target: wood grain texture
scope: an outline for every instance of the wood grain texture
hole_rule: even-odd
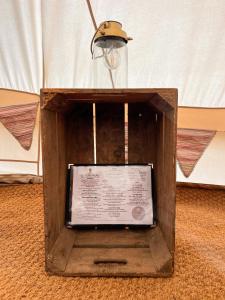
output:
[[[118,103],[124,103],[149,101],[156,96],[156,99],[153,100],[154,104],[157,105],[157,97],[161,96],[158,98],[166,100],[160,100],[159,104],[163,107],[175,107],[177,94],[177,89],[42,89],[41,94],[43,99],[42,102],[42,107],[51,110],[65,112],[71,110],[73,106],[77,101],[93,103],[105,103],[109,102]]]
[[[156,113],[151,109],[147,103],[133,103],[128,105],[128,159],[129,163],[151,163],[155,164],[156,151]]]
[[[66,180],[67,173],[66,152],[66,122],[65,118],[63,114],[57,113],[56,116],[57,129],[56,133],[57,147],[57,165],[54,167],[58,168],[58,175],[57,186],[58,192],[57,190],[58,195],[55,201],[59,201],[57,205],[59,210],[58,215],[60,225],[60,229],[62,229],[64,225],[65,215],[65,200],[67,191]]]
[[[129,230],[123,229],[114,229],[96,230],[90,229],[88,230],[76,230],[76,238],[74,243],[74,247],[82,248],[149,248],[149,239],[147,235],[148,229]]]
[[[43,161],[43,174],[44,190],[45,212],[45,223],[46,245],[47,252],[49,252],[53,246],[64,225],[65,213],[66,184],[66,171],[67,167],[66,162],[66,152],[65,120],[63,115],[59,113],[46,110],[42,110],[41,117],[42,115],[42,127],[43,135],[42,133]]]
[[[165,182],[165,192],[167,197],[164,202],[163,210],[165,211],[167,218],[167,223],[162,228],[163,233],[167,242],[168,247],[173,254],[175,250],[175,226],[176,204],[176,151],[177,123],[177,109],[175,108],[174,110],[166,113],[165,124],[165,153],[164,151],[165,159],[165,169],[166,173],[164,178]]]
[[[60,233],[50,252],[47,256],[46,263],[46,271],[49,272],[53,272],[51,271],[58,272],[64,272],[70,255],[71,253],[75,237],[75,232],[72,230],[68,230],[70,229],[63,228]]]
[[[96,151],[97,163],[107,163],[111,164],[118,163],[124,163],[125,159],[125,143],[124,138],[125,140],[124,127],[124,105],[122,104],[106,103],[108,104],[96,104]]]
[[[167,244],[159,227],[153,229],[125,230],[114,230],[92,231],[94,230],[82,231],[76,230],[76,236],[73,250],[65,271],[73,274],[73,276],[114,276],[153,276],[166,277],[171,275],[173,271],[173,267],[172,265],[173,259],[167,246]],[[99,262],[96,267],[95,261]]]
[[[45,219],[46,249],[46,266],[49,273],[67,276],[140,276],[163,277],[172,275],[173,270],[175,231],[175,167],[176,121],[177,89],[128,89],[118,90],[68,89],[43,89],[42,94],[42,131],[44,171]],[[94,159],[93,134],[93,116],[92,105],[96,101],[96,138],[97,162],[105,164],[124,163],[125,158],[124,147],[124,103],[129,103],[129,163],[144,163],[153,162],[155,175],[157,210],[157,225],[155,229],[129,230],[122,229],[118,230],[69,230],[64,228],[66,177],[67,163],[93,163]]]
[[[143,248],[130,248],[126,249],[122,248],[114,248],[110,249],[104,248],[74,248],[71,253],[65,272],[71,274],[75,276],[83,276],[81,275],[90,276],[143,276],[149,274],[155,275],[156,271],[155,266],[152,258],[149,249]],[[97,264],[96,265],[95,261],[106,262]],[[124,264],[119,262],[127,262]]]
[[[176,112],[173,110],[161,115],[158,122],[157,148],[158,150],[157,154],[156,173],[156,183],[157,205],[157,214],[159,225],[169,248],[172,253],[174,252],[175,244],[175,202],[176,180],[176,173],[175,175],[176,167],[176,125],[175,120],[176,116]]]
[[[160,105],[162,99],[164,100],[165,104],[168,103],[175,111],[177,107],[178,91],[177,89],[157,89],[157,94],[160,96],[158,101],[160,101]]]
[[[167,246],[167,244],[159,227],[157,227],[153,230],[149,231],[150,240],[149,244],[153,261],[157,271],[160,273],[172,274],[173,272],[173,257],[170,252]]]
[[[92,104],[88,103],[76,103],[71,112],[66,115],[67,125],[66,123],[67,141],[67,163],[73,164],[76,163],[85,164],[90,163],[90,164],[94,162],[94,148],[93,125],[93,109]]]
[[[46,248],[46,252],[49,253],[60,232],[60,225],[58,216],[59,210],[55,202],[58,198],[58,188],[55,187],[58,183],[58,160],[57,153],[56,124],[56,113],[46,110],[42,112],[42,132],[43,162],[43,172],[44,194],[45,222]],[[48,129],[51,128],[51,130]]]
[[[91,94],[96,95],[100,95],[103,93],[107,95],[114,94],[118,94],[121,96],[131,94],[129,95],[134,95],[138,93],[139,95],[140,96],[144,94],[157,93],[159,94],[168,101],[169,100],[166,99],[171,98],[173,102],[177,97],[177,89],[175,88],[138,88],[116,89],[96,89],[86,88],[82,89],[64,88],[42,88],[41,91],[42,98],[47,97],[50,101],[55,95],[56,94],[64,95],[76,94],[80,97],[83,95],[89,95]]]

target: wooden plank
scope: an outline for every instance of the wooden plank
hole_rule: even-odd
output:
[[[93,89],[89,88],[81,89],[65,88],[67,89],[61,88],[56,89],[54,88],[43,88],[42,87],[41,92],[42,97],[45,97],[49,95],[51,96],[49,100],[56,94],[63,95],[77,95],[75,99],[79,98],[82,99],[88,96],[92,96],[104,94],[110,96],[111,94],[115,95],[126,96],[130,96],[138,94],[141,98],[143,96],[141,95],[149,94],[153,93],[162,95],[162,98],[166,98],[165,99],[169,98],[173,99],[172,102],[177,96],[177,89],[175,88],[143,88],[113,89]],[[138,102],[138,97],[137,100]]]
[[[150,252],[148,248],[130,248],[126,249],[122,248],[116,248],[112,249],[104,248],[73,248],[66,268],[65,273],[75,276],[150,276],[148,275],[156,276],[156,271],[154,263]]]
[[[156,150],[156,114],[147,103],[129,103],[128,106],[128,159],[129,163],[151,163],[155,164]]]
[[[75,232],[74,231],[69,229],[63,228],[60,233],[52,249],[48,255],[47,254],[46,267],[46,271],[55,272],[64,272],[73,246],[75,236]]]
[[[124,163],[125,159],[124,122],[124,104],[108,103],[106,104],[96,104],[96,151],[97,163],[108,163],[112,164],[117,163]]]
[[[149,248],[149,238],[147,234],[149,229],[128,230],[124,229],[109,229],[99,230],[101,229],[95,230],[89,230],[76,230],[76,238],[74,242],[74,247],[79,247],[79,248],[83,247],[90,248],[144,248]]]
[[[149,231],[150,241],[149,243],[151,251],[151,255],[155,265],[157,272],[160,272],[168,274],[168,275],[173,273],[173,258],[167,246],[167,244],[159,227],[157,227],[153,230]]]
[[[63,226],[64,226],[65,212],[66,184],[66,179],[65,142],[65,127],[64,116],[58,113],[45,110],[42,110],[42,124],[43,134],[42,138],[43,154],[43,174],[44,188],[45,210],[45,223],[46,245],[48,253],[53,246]]]
[[[97,103],[101,103],[112,102],[116,103],[137,102],[149,101],[152,98],[158,94],[160,99],[166,99],[166,101],[161,101],[162,107],[176,107],[177,89],[42,89],[41,94],[44,101],[42,101],[42,107],[52,110],[59,111],[66,111],[71,110],[73,106],[77,101]],[[157,101],[155,98],[155,104],[157,105]]]
[[[65,118],[63,114],[58,113],[56,114],[57,130],[57,150],[58,170],[59,168],[58,177],[57,194],[58,194],[57,198],[55,200],[57,203],[58,208],[59,212],[58,215],[60,227],[60,231],[64,225],[65,221],[65,205],[67,189],[67,173],[66,152],[66,123]]]
[[[40,104],[39,102],[38,108],[38,112],[37,116],[39,120],[38,123],[38,144],[37,159],[37,174],[39,177],[40,173],[40,164],[41,148],[41,130],[40,115]]]
[[[93,127],[93,108],[92,104],[88,103],[76,103],[73,109],[70,113],[66,115],[67,123],[67,163],[73,164],[75,163],[86,164],[90,163],[90,164],[94,162],[94,150]]]
[[[60,231],[60,227],[58,215],[58,208],[55,202],[58,196],[58,192],[57,188],[58,182],[58,160],[56,132],[57,130],[56,113],[51,111],[43,110],[42,113],[42,131],[43,167],[43,174],[44,196],[45,222],[46,249],[46,251],[48,254],[57,238]]]
[[[176,177],[176,159],[175,155],[176,151],[176,111],[172,110],[160,116],[158,123],[157,148],[158,149],[157,154],[156,178],[157,194],[157,213],[159,225],[161,229],[171,253],[173,254],[175,247],[175,207]]]
[[[165,193],[164,188],[165,183],[164,178],[164,168],[165,170],[164,163],[164,158],[165,144],[164,142],[165,132],[164,126],[165,128],[165,113],[158,115],[157,126],[157,134],[156,143],[157,151],[156,156],[155,177],[155,184],[156,188],[155,191],[155,195],[157,202],[157,223],[159,223],[161,219],[162,217],[163,219],[163,198]]]
[[[176,120],[176,109],[171,111],[170,111],[165,114],[165,132],[164,141],[165,145],[164,158],[164,188],[163,207],[163,215],[161,219],[161,228],[167,242],[168,247],[173,254],[175,250],[175,231],[176,199],[176,137],[177,133]]]

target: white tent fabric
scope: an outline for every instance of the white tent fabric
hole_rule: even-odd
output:
[[[41,2],[34,0],[29,1],[25,0],[0,0],[0,87],[5,88],[38,93],[40,88],[42,85],[42,47],[41,7]]]
[[[225,37],[223,33],[225,25],[225,1],[197,0],[123,0],[119,1],[103,0],[91,0],[93,11],[98,24],[103,21],[112,19],[122,22],[125,30],[135,39],[129,45],[129,64],[128,87],[177,87],[179,91],[179,105],[185,106],[208,107],[225,107],[225,70],[224,66],[225,56]],[[92,63],[89,47],[94,30],[85,0],[29,0],[0,0],[0,56],[1,60],[0,69],[0,87],[38,93],[42,85],[42,77],[44,73],[45,87],[93,87]]]
[[[118,1],[106,0],[90,0],[97,24],[107,20],[116,20],[122,22],[124,30],[134,39],[128,45],[129,58],[128,87],[133,88],[168,87],[176,87],[179,91],[179,106],[216,108],[225,107],[225,70],[224,66],[225,58],[225,37],[223,33],[225,26],[225,0],[122,0]],[[90,45],[94,30],[86,0],[0,0],[0,88],[24,91],[39,94],[42,87],[67,88],[84,88],[93,87],[93,75]],[[26,152],[0,123],[0,137],[5,142],[0,144],[0,174],[18,173],[42,175],[41,156],[39,149],[39,115],[35,125],[32,147]],[[185,178],[178,167],[177,172],[177,180],[182,181],[225,185],[225,163],[224,159],[225,143],[225,132],[218,132],[212,142],[208,147],[189,178]],[[29,103],[34,102],[33,96],[21,96],[17,102],[9,95],[0,99],[0,106]]]

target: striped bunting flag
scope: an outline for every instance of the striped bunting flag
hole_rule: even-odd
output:
[[[13,105],[4,107],[0,107],[0,121],[13,136],[17,139],[20,144],[25,150],[29,150],[31,146],[33,134],[37,112],[38,102],[34,102],[36,103],[32,103],[20,105]]]
[[[189,177],[198,161],[201,157],[207,147],[210,143],[212,139],[215,135],[216,131],[203,130],[189,129],[178,129],[177,132],[177,159],[180,167],[185,177]]]

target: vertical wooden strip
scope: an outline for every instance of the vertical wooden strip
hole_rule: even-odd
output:
[[[128,103],[126,103],[124,104],[125,114],[124,118],[125,120],[124,124],[125,128],[125,163],[128,164]]]
[[[57,134],[57,149],[58,173],[58,180],[57,191],[58,195],[57,199],[58,215],[58,223],[59,229],[60,231],[63,227],[65,223],[65,204],[66,200],[67,176],[66,150],[66,124],[65,117],[62,113],[57,113],[56,115],[57,129],[56,136]]]
[[[164,169],[165,169],[164,165],[164,160],[165,144],[164,140],[165,134],[165,112],[158,114],[157,123],[157,133],[156,144],[157,150],[156,157],[155,178],[155,183],[156,189],[155,193],[157,201],[157,222],[160,226],[161,228],[161,219],[163,223],[164,211],[164,204],[165,190]],[[165,238],[166,234],[164,234]]]
[[[125,159],[124,126],[124,103],[105,103],[103,104],[96,104],[96,149],[97,163],[109,163],[113,164],[120,163],[124,163]]]
[[[39,102],[38,108],[38,112],[37,117],[39,118],[38,125],[39,126],[38,129],[38,148],[37,163],[38,161],[37,166],[37,174],[39,177],[40,173],[40,155],[41,139],[41,123],[40,108],[40,104]]]
[[[156,149],[156,114],[152,108],[146,103],[129,103],[128,108],[128,157],[129,163],[155,163]]]
[[[74,106],[74,110],[66,116],[67,122],[67,163],[73,164],[78,163],[83,164],[94,163],[94,149],[93,126],[93,105],[90,103],[78,103]]]
[[[44,190],[45,224],[46,246],[47,254],[50,251],[59,234],[58,211],[57,203],[58,195],[58,190],[56,187],[58,184],[58,164],[57,141],[56,133],[57,131],[57,126],[56,113],[46,110],[42,110],[42,131],[43,167]]]
[[[93,103],[93,138],[94,142],[93,140],[94,146],[94,164],[96,164],[96,105],[97,104]]]
[[[172,111],[165,112],[160,117],[158,121],[157,154],[156,175],[157,197],[157,212],[159,225],[165,238],[168,247],[171,253],[175,252],[174,251],[175,231],[175,202],[176,180],[176,176],[175,172],[176,168],[175,152],[176,142],[176,121],[175,110],[170,110]]]
[[[174,252],[175,244],[175,213],[176,191],[176,173],[175,175],[176,165],[175,155],[176,147],[176,123],[175,110],[172,110],[165,113],[165,117],[164,150],[164,171],[163,169],[164,185],[163,206],[163,211],[162,209],[163,214],[160,221],[161,225],[162,232],[164,233],[167,244],[171,252]]]

